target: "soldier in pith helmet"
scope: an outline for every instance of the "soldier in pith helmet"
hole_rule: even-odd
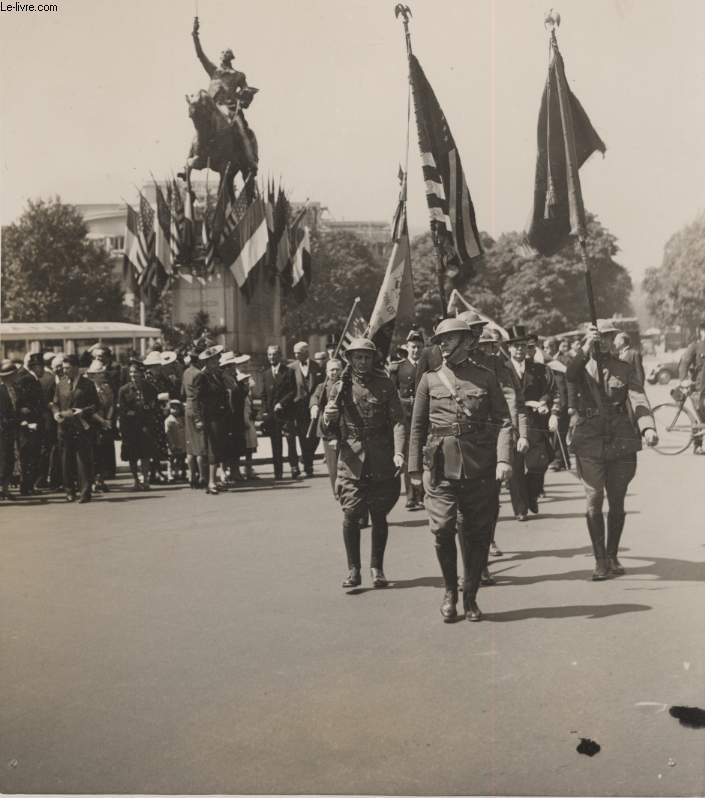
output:
[[[439,347],[444,362],[435,370],[424,373],[419,382],[414,405],[409,452],[409,470],[412,481],[423,483],[426,492],[425,503],[445,586],[441,613],[445,622],[452,622],[457,616],[457,553],[455,537],[459,513],[464,554],[463,606],[467,620],[478,621],[483,617],[475,599],[485,565],[498,498],[495,480],[507,479],[511,474],[511,418],[497,378],[487,369],[471,362],[468,357],[480,336],[481,324],[469,326],[460,318],[442,320],[431,341]]]
[[[322,432],[335,432],[339,442],[336,489],[343,515],[343,534],[349,571],[342,587],[353,588],[361,585],[360,529],[362,520],[368,511],[371,518],[371,572],[373,587],[385,587],[389,584],[382,567],[388,534],[387,515],[398,499],[400,492],[400,472],[404,464],[405,434],[401,404],[391,379],[375,369],[376,345],[366,337],[352,340],[345,353],[348,365],[340,381],[332,387],[323,413]]]

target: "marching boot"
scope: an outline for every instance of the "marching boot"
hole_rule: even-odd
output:
[[[359,521],[348,517],[344,517],[343,524],[343,536],[346,553],[349,572],[348,576],[342,584],[343,588],[358,587],[361,583],[360,548],[360,530]]]
[[[449,623],[454,621],[457,617],[457,610],[456,606],[458,598],[457,583],[458,579],[457,566],[457,550],[454,536],[436,539],[436,551],[438,560],[440,564],[445,586],[445,594],[440,610],[444,622]]]
[[[529,510],[534,514],[538,514],[539,510],[538,503],[538,499],[542,492],[542,474],[530,472],[526,474],[527,490],[527,502]]]
[[[466,555],[465,574],[463,590],[463,604],[466,620],[475,622],[481,620],[482,614],[476,602],[476,597],[486,566],[488,555],[489,541],[471,539],[465,542]]]
[[[607,517],[607,530],[608,528],[606,553],[609,573],[617,576],[624,575],[625,571],[617,557],[621,537],[625,521],[625,514],[614,513],[610,511]]]
[[[371,560],[370,564],[373,587],[378,588],[387,587],[389,583],[383,571],[383,562],[388,536],[388,526],[386,516],[375,513],[372,516],[371,543]]]
[[[609,578],[609,572],[607,562],[607,555],[605,545],[605,524],[602,512],[597,513],[587,513],[586,518],[593,549],[596,565],[592,575],[592,581],[601,581]]]

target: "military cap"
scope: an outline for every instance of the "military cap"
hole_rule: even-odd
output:
[[[416,326],[412,326],[408,333],[406,338],[406,342],[418,342],[423,344],[424,340],[421,331]]]
[[[482,318],[476,311],[468,310],[458,314],[457,318],[463,321],[468,327],[473,326],[487,325],[487,320]]]
[[[346,353],[354,351],[363,351],[376,352],[377,350],[376,345],[370,339],[362,337],[352,339],[350,343],[345,349]]]
[[[431,339],[432,343],[437,344],[444,335],[461,333],[470,334],[470,327],[460,318],[446,318],[440,322],[436,328],[435,332]]]

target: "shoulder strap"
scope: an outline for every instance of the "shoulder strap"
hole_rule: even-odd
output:
[[[459,395],[449,380],[447,373],[447,368],[444,363],[434,372],[442,384],[450,393],[455,402],[465,415],[469,417],[471,416],[471,412],[463,400]]]

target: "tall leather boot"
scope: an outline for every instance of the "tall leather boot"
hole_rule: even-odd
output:
[[[388,538],[388,525],[386,517],[381,514],[374,513],[371,518],[372,522],[371,537],[371,559],[370,564],[373,587],[387,587],[389,583],[383,571],[383,565],[384,555]]]
[[[448,537],[437,537],[435,545],[438,560],[444,580],[445,590],[444,598],[440,610],[444,622],[448,623],[454,621],[457,617],[457,610],[456,606],[458,597],[457,582],[458,578],[457,569],[457,550],[454,536]]]
[[[489,539],[482,538],[480,539],[470,539],[465,542],[466,559],[464,575],[463,596],[463,606],[468,620],[477,621],[482,617],[476,602],[476,597],[486,566],[489,548]]]
[[[356,587],[361,584],[360,540],[360,525],[358,520],[344,516],[343,525],[343,536],[349,571],[348,578],[342,583],[342,587],[347,588]]]
[[[527,492],[527,502],[529,510],[536,515],[539,512],[538,499],[543,491],[543,475],[540,473],[530,472],[526,474]]]
[[[599,581],[607,579],[609,575],[607,563],[607,555],[605,545],[605,523],[603,513],[586,513],[587,524],[593,548],[596,565],[592,575],[592,581]]]
[[[617,557],[620,541],[625,521],[625,514],[609,511],[607,518],[607,562],[609,573],[617,576],[624,575],[625,570],[619,561]]]

